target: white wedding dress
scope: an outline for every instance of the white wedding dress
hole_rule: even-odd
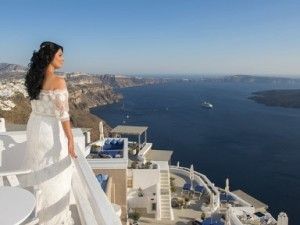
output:
[[[36,207],[38,214],[39,224],[44,225],[73,225],[74,223],[69,206],[70,200],[71,182],[72,174],[74,170],[74,165],[70,155],[68,153],[68,141],[62,126],[61,121],[70,120],[68,99],[69,95],[66,87],[65,89],[47,90],[42,89],[39,95],[39,99],[30,101],[32,109],[27,125],[26,136],[27,134],[26,156],[24,160],[24,166],[34,170],[34,175],[29,178],[24,176],[20,183],[25,187],[34,184],[41,190],[41,194],[37,198],[37,203]]]

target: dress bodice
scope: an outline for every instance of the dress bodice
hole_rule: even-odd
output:
[[[68,99],[69,95],[67,88],[63,88],[65,89],[45,90],[41,89],[39,94],[39,98],[29,101],[31,102],[32,112],[42,115],[54,116],[61,121],[63,121],[70,120],[69,109]]]

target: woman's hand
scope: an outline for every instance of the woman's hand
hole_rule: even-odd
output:
[[[74,143],[73,139],[68,139],[68,152],[71,157],[76,158],[78,157],[76,153],[75,154]]]

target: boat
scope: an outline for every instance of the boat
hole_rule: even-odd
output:
[[[210,103],[205,101],[203,102],[202,102],[201,106],[207,108],[213,108],[213,105]]]

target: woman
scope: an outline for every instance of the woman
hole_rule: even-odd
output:
[[[55,74],[54,70],[62,67],[64,61],[63,56],[63,47],[53,42],[43,42],[40,46],[39,51],[34,51],[25,80],[25,85],[29,96],[32,109],[27,125],[26,136],[27,134],[27,148],[26,157],[24,160],[25,166],[33,170],[33,174],[32,179],[27,179],[28,185],[36,185],[40,191],[37,200],[36,208],[39,220],[42,225],[74,224],[69,208],[69,204],[71,187],[71,180],[73,169],[71,158],[76,160],[77,156],[74,150],[74,142],[71,128],[69,111],[68,96],[69,96],[65,79]]]

